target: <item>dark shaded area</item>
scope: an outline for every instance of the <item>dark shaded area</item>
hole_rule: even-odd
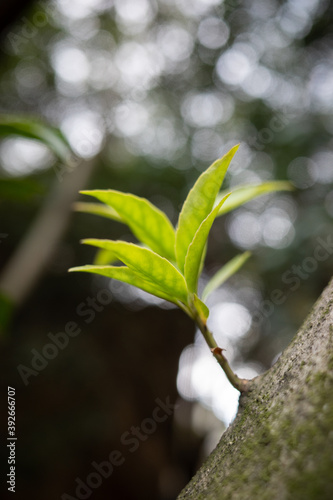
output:
[[[73,296],[65,311],[57,293],[49,293],[44,301],[38,296],[38,305],[32,300],[17,320],[14,340],[21,345],[19,350],[8,347],[3,349],[1,364],[9,374],[13,366],[21,364],[29,366],[33,357],[29,349],[33,346],[41,354],[48,340],[42,332],[49,333],[50,317],[57,316],[52,333],[64,332],[63,318],[78,322],[79,336],[70,339],[69,344],[36,375],[28,376],[26,387],[14,376],[7,383],[17,389],[17,445],[18,498],[59,498],[64,491],[75,496],[75,477],[83,480],[95,470],[91,462],[108,462],[111,451],[120,450],[125,462],[112,472],[112,492],[121,498],[133,498],[133,484],[138,498],[158,498],[162,476],[175,478],[177,482],[170,488],[174,495],[187,479],[179,464],[181,451],[174,438],[175,426],[172,407],[178,399],[175,386],[178,358],[183,347],[192,340],[193,328],[180,312],[161,311],[151,308],[131,314],[112,303],[97,315],[91,325],[84,321],[92,317],[92,313],[83,318],[73,314]],[[107,478],[94,494],[95,498],[104,498],[109,493],[111,480]],[[169,404],[169,415],[162,405],[157,414],[161,422],[152,425],[151,419],[158,402]],[[75,296],[79,307],[82,298],[91,296],[88,289]],[[37,325],[34,311],[38,308],[40,312]],[[138,435],[133,434],[133,426],[141,429]],[[6,395],[6,387],[1,392]]]
[[[28,14],[29,10],[34,3],[34,0],[14,0],[9,2],[2,2],[0,6],[0,38],[5,36],[8,30],[12,24],[16,22],[23,16]]]

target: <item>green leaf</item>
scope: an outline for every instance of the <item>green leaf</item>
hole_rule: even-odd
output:
[[[151,250],[131,243],[120,241],[103,240],[93,239],[87,239],[82,241],[83,243],[112,251],[118,259],[131,269],[142,278],[162,290],[168,295],[187,304],[188,293],[184,277],[179,272],[168,260],[162,257]]]
[[[293,186],[287,181],[272,181],[256,185],[246,185],[238,187],[233,188],[231,195],[227,202],[222,206],[218,214],[218,216],[222,215],[248,202],[257,197],[273,191],[288,190],[294,190]],[[217,203],[223,198],[228,191],[223,191],[218,194],[217,199]]]
[[[113,190],[93,190],[91,191],[82,191],[82,193],[95,197],[113,208],[130,228],[135,236],[143,243],[160,255],[172,261],[175,261],[175,253],[174,249],[175,243],[175,231],[170,221],[164,213],[144,198],[139,197],[134,195]]]
[[[115,254],[111,251],[103,249],[101,249],[97,251],[97,252],[94,259],[94,265],[100,265],[98,266],[106,265],[110,265],[119,260]]]
[[[189,291],[195,293],[197,290],[197,284],[204,250],[209,233],[213,223],[222,205],[230,195],[228,193],[203,221],[197,231],[188,249],[185,261],[185,278]]]
[[[95,265],[100,265],[98,266],[105,265],[109,265],[114,264],[114,263],[119,261],[118,257],[116,256],[114,252],[109,250],[103,249],[99,249],[96,254],[93,263]],[[140,246],[142,245],[137,245]]]
[[[238,255],[225,264],[210,280],[206,286],[201,297],[204,302],[212,292],[220,286],[230,277],[240,269],[243,264],[247,261],[251,254],[249,251],[247,251]]]
[[[205,324],[208,318],[209,314],[209,310],[205,303],[203,302],[202,302],[196,294],[194,294],[193,299],[193,303],[196,310],[202,322]]]
[[[77,202],[73,204],[73,209],[78,212],[87,213],[101,216],[125,223],[118,213],[111,207],[101,203],[100,203]]]
[[[87,272],[97,274],[124,282],[137,287],[151,294],[179,305],[177,299],[169,295],[159,288],[150,282],[143,279],[139,274],[125,266],[107,266],[88,265],[84,266],[80,266],[69,269],[69,272]]]
[[[42,142],[51,149],[56,156],[63,162],[67,163],[71,155],[71,149],[68,142],[59,129],[50,126],[35,118],[25,116],[7,115],[0,115],[0,136],[15,135],[32,139],[38,140]]]
[[[199,270],[199,277],[200,275],[201,274],[204,267],[204,264],[207,252],[207,241],[206,243],[203,250],[202,254],[201,259]]]
[[[194,237],[194,236],[203,220],[208,216],[212,209],[217,195],[225,176],[228,167],[239,146],[240,145],[236,145],[222,158],[216,161],[204,172],[200,176],[189,193],[185,201],[180,214],[176,234],[176,253],[177,263],[182,273],[184,270],[185,260],[188,248]]]

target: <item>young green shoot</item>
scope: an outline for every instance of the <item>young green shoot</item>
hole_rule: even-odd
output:
[[[188,194],[181,210],[176,229],[164,213],[146,199],[135,195],[112,190],[96,190],[82,191],[83,194],[93,197],[103,203],[76,203],[76,210],[103,216],[126,224],[138,240],[138,244],[102,239],[86,239],[81,242],[95,247],[99,250],[94,264],[70,268],[70,272],[84,272],[95,273],[133,285],[151,294],[175,304],[191,317],[202,333],[212,353],[233,386],[241,392],[246,392],[249,387],[249,381],[238,377],[232,370],[223,353],[223,349],[217,345],[212,332],[207,327],[209,312],[206,302],[210,294],[241,268],[250,256],[249,251],[236,256],[224,265],[209,281],[200,298],[198,292],[198,284],[204,261],[208,235],[216,217],[236,208],[256,197],[272,191],[291,189],[290,184],[282,181],[268,182],[257,185],[239,186],[233,193],[220,191],[229,165],[239,146],[236,145],[201,174]],[[120,261],[122,265],[113,265]]]

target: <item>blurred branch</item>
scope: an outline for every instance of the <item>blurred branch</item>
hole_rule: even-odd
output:
[[[0,280],[0,293],[10,300],[15,307],[20,306],[30,293],[54,253],[58,243],[66,228],[72,213],[72,205],[78,195],[78,191],[85,186],[94,168],[95,160],[90,160],[89,162],[83,161],[72,171],[66,173],[61,183],[57,181],[35,221],[4,270]]]

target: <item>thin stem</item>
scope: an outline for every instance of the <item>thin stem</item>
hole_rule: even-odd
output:
[[[234,373],[225,357],[222,352],[223,350],[217,344],[213,336],[212,332],[208,329],[206,324],[197,316],[195,320],[206,341],[212,352],[215,358],[220,365],[227,377],[231,384],[238,390],[243,393],[249,391],[249,380],[240,378]]]

